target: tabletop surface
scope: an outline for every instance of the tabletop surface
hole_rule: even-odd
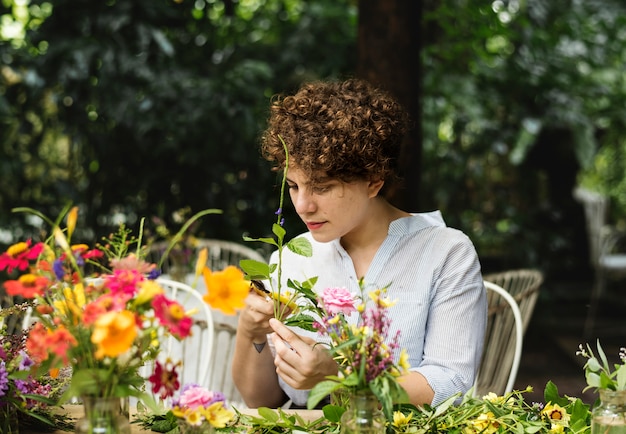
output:
[[[309,421],[315,420],[323,416],[322,410],[294,410],[284,409],[285,413],[296,413],[301,416],[304,420]],[[83,413],[83,409],[82,405],[65,405],[60,411],[75,419],[82,417]],[[131,423],[131,434],[148,433],[152,433],[153,431],[144,429],[136,423]],[[257,416],[258,414],[257,409],[243,409],[238,411],[243,414]],[[40,434],[44,431],[36,431],[20,429],[20,434]],[[51,433],[53,434],[67,434],[67,431],[58,430]],[[131,421],[134,420],[133,416],[134,412],[131,408]]]

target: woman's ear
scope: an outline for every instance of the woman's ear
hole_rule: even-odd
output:
[[[370,198],[376,197],[382,188],[384,184],[384,180],[382,179],[378,179],[380,180],[373,180],[369,181],[368,190],[368,194]]]

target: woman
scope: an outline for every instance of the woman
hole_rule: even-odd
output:
[[[389,312],[392,322],[390,336],[401,330],[400,347],[408,351],[411,371],[400,379],[412,403],[436,405],[457,392],[465,392],[472,386],[481,357],[486,321],[486,296],[476,251],[469,238],[458,230],[447,228],[438,213],[412,214],[391,205],[380,192],[393,181],[401,142],[407,127],[407,115],[393,97],[361,80],[351,79],[344,82],[321,82],[305,84],[296,94],[274,100],[267,128],[262,137],[262,151],[265,158],[274,163],[277,171],[285,168],[284,140],[290,159],[286,176],[292,204],[309,231],[303,234],[312,243],[313,257],[306,257],[284,250],[282,261],[283,286],[288,278],[300,281],[317,276],[316,291],[329,287],[345,287],[358,294],[360,278],[369,286],[388,287],[388,298],[398,301]],[[234,381],[248,406],[279,407],[290,398],[295,406],[305,406],[309,390],[326,376],[338,373],[336,364],[322,345],[313,346],[315,334],[288,328],[273,317],[273,303],[252,291],[240,316],[233,365]],[[266,345],[269,337],[274,345]]]

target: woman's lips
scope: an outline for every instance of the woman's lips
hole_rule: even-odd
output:
[[[316,230],[320,228],[324,225],[324,222],[307,222],[306,225],[309,230]]]

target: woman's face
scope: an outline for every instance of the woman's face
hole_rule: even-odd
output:
[[[383,182],[374,183],[367,181],[361,180],[348,183],[334,179],[330,179],[312,184],[307,176],[296,167],[291,166],[287,174],[287,183],[291,200],[294,205],[296,211],[305,224],[315,240],[319,242],[328,242],[351,234],[358,230],[368,219],[368,211],[372,198],[376,196]]]

